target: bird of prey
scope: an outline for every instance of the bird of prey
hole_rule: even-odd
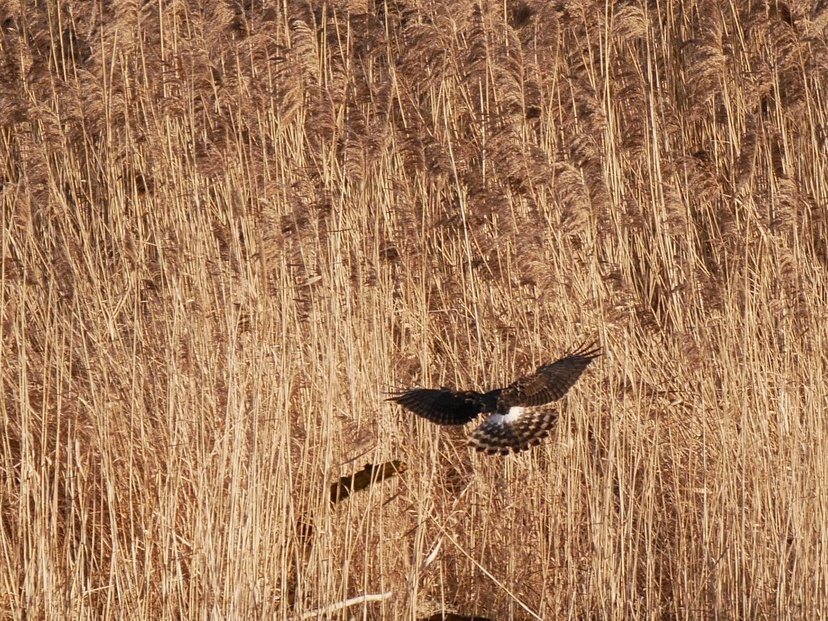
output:
[[[509,386],[482,393],[474,391],[458,391],[445,387],[438,389],[413,388],[393,395],[390,399],[416,414],[440,425],[465,425],[481,414],[489,415],[476,429],[469,441],[477,450],[489,454],[507,455],[510,449],[516,453],[538,444],[547,436],[557,420],[557,409],[550,403],[562,398],[575,383],[592,361],[600,355],[600,348],[595,342],[577,349],[553,363],[539,367],[535,373],[518,379]]]

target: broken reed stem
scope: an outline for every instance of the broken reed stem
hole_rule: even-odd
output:
[[[315,616],[327,614],[362,603],[384,601],[393,596],[391,591],[381,594],[368,594],[352,598],[317,609],[303,614],[299,619],[309,619]]]
[[[499,587],[522,608],[536,619],[543,621],[543,617],[540,616],[530,608],[507,587],[486,569],[463,548],[445,529],[432,515],[432,519],[441,532],[449,539],[460,552],[470,560],[473,564]]]

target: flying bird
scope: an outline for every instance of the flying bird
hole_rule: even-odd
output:
[[[509,386],[482,393],[474,391],[458,391],[445,387],[438,389],[413,388],[396,394],[389,399],[418,415],[440,425],[465,425],[482,414],[489,415],[473,432],[470,442],[476,450],[490,454],[508,455],[510,449],[516,453],[538,444],[548,435],[558,418],[557,408],[550,405],[564,396],[594,359],[600,356],[600,348],[596,342],[577,349],[553,363],[539,367],[534,374],[519,378]]]

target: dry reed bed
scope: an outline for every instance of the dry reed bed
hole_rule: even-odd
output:
[[[16,618],[291,618],[358,595],[393,592],[390,599],[330,614],[411,620],[444,609],[497,618],[816,618],[827,609],[825,410],[826,406],[826,36],[827,11],[818,3],[669,3],[510,2],[499,4],[400,2],[63,4],[34,7],[5,2],[0,43],[0,162],[2,166],[2,376],[0,608]],[[458,432],[433,428],[382,403],[383,394],[398,384],[485,386],[508,380],[594,335],[607,354],[572,391],[553,439],[529,454],[499,460],[472,455]],[[327,488],[338,476],[396,458],[407,462],[409,471],[331,508]]]

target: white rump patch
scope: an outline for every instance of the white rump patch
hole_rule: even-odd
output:
[[[526,408],[519,406],[512,406],[505,415],[499,415],[501,418],[497,422],[500,424],[507,424],[512,423],[525,414]]]

